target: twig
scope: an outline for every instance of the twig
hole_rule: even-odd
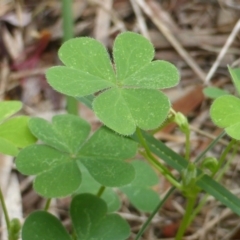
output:
[[[112,8],[113,0],[104,0],[103,3],[104,8],[108,10],[108,12],[103,9],[102,7],[98,7],[97,11],[96,12],[95,24],[94,31],[94,36],[97,40],[101,42],[106,46],[108,45],[108,41],[109,29],[111,20],[111,16],[109,13],[110,9]]]
[[[155,13],[154,12],[144,0],[135,0],[139,5],[145,13],[153,22],[157,27],[163,34],[176,50],[179,54],[187,63],[192,69],[199,77],[202,81],[204,81],[206,76],[202,69],[201,69],[195,61],[182,46],[172,33],[170,29],[159,19],[157,18]]]
[[[126,31],[126,28],[123,22],[123,21],[120,20],[116,13],[116,12],[111,9],[106,8],[104,4],[103,5],[102,1],[98,0],[88,0],[88,2],[98,5],[100,7],[109,14],[110,14],[110,15],[112,19],[111,19],[116,26],[117,26],[118,30],[123,31],[121,32]]]
[[[147,27],[145,20],[145,19],[140,8],[138,4],[136,4],[135,0],[130,0],[132,6],[138,22],[138,24],[140,31],[144,37],[145,37],[150,40],[150,37]]]
[[[225,55],[230,46],[234,40],[240,28],[240,18],[237,23],[235,25],[225,44],[221,50],[218,56],[208,73],[206,77],[205,84],[208,84],[210,80],[216,71],[221,61]]]

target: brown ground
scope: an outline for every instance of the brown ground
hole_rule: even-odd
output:
[[[73,10],[75,22],[75,36],[91,36],[102,42],[111,50],[113,40],[117,34],[126,30],[140,33],[151,40],[156,49],[156,59],[168,60],[177,66],[181,74],[181,83],[176,87],[166,91],[173,103],[173,108],[187,115],[190,121],[192,130],[191,141],[192,159],[200,153],[220,131],[214,126],[209,118],[209,107],[211,102],[202,95],[202,86],[213,85],[234,92],[226,65],[237,67],[240,65],[239,34],[240,22],[239,18],[240,8],[240,0],[101,0],[75,0],[73,4]],[[64,111],[65,102],[64,97],[52,90],[47,84],[44,77],[45,68],[58,64],[57,53],[63,35],[61,27],[61,1],[47,0],[38,1],[28,0],[22,1],[0,0],[0,99],[5,100],[11,100],[15,99],[23,101],[24,107],[23,113],[32,116],[39,116],[49,119],[55,114]],[[240,230],[239,217],[210,197],[207,204],[189,228],[185,239],[192,240],[221,240],[240,239]],[[0,182],[5,194],[7,202],[10,206],[10,216],[18,216],[22,219],[35,209],[41,208],[45,202],[31,188],[32,179],[17,175],[11,158],[1,155],[0,162]],[[165,206],[154,219],[152,224],[145,233],[142,240],[169,239],[173,237],[184,212],[184,199],[177,191],[168,201]],[[128,239],[133,239],[148,215],[134,210],[125,199],[121,211],[122,216],[128,220],[132,227],[132,236]],[[177,152],[183,153],[185,137],[173,127],[169,127],[162,132],[157,133],[156,137],[163,140]],[[223,180],[223,184],[235,193],[239,195],[240,177],[240,168],[237,155],[230,166]],[[68,228],[70,223],[67,214],[69,198],[52,201],[51,211],[63,218],[63,222]],[[91,112],[81,105],[80,114],[91,121],[94,128],[100,124]],[[224,140],[210,154],[218,157],[228,139]],[[160,195],[170,186],[160,175],[161,185],[158,190]],[[6,231],[2,226],[1,231]]]

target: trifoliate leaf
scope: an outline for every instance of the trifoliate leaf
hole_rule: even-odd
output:
[[[216,99],[213,103],[210,110],[210,115],[214,123],[218,126],[225,129],[226,133],[230,136],[235,139],[240,140],[240,133],[239,129],[240,125],[240,99],[236,97],[231,95],[226,95],[228,96],[223,96]]]
[[[130,135],[134,133],[137,126],[146,130],[156,128],[163,123],[167,116],[170,106],[168,98],[157,90],[171,87],[176,85],[179,80],[179,74],[177,69],[172,64],[165,61],[155,61],[151,62],[154,56],[154,49],[152,43],[139,34],[129,32],[125,32],[117,36],[113,49],[114,67],[112,66],[109,55],[103,45],[96,40],[86,37],[72,39],[63,44],[59,51],[59,57],[66,66],[53,67],[48,70],[46,76],[50,85],[58,91],[67,95],[75,97],[83,97],[98,92],[93,103],[93,108],[96,114],[105,125],[117,132],[124,135]],[[113,69],[117,69],[115,74]]]
[[[81,194],[74,197],[71,203],[70,210],[71,217],[76,235],[77,235],[77,239],[92,240],[92,239],[105,240],[123,240],[127,239],[130,234],[130,228],[127,222],[118,215],[113,213],[107,215],[107,206],[105,202],[101,199],[96,196],[89,194]]]
[[[72,240],[72,239],[62,224],[56,217],[49,213],[45,211],[37,211],[30,214],[25,221],[22,230],[22,239],[25,240]]]
[[[28,127],[29,117],[25,116],[20,116],[9,119],[0,125],[0,136],[8,140],[18,147],[21,148],[25,147],[36,142],[36,138],[33,136]]]
[[[53,117],[53,124],[47,121],[39,118],[35,118],[30,121],[30,128],[37,137],[45,144],[49,144],[49,146],[45,145],[31,145],[21,151],[16,158],[16,165],[18,170],[24,174],[29,175],[36,175],[34,186],[35,190],[41,195],[45,197],[63,197],[72,194],[80,187],[81,181],[81,168],[79,163],[81,163],[86,167],[93,178],[102,185],[114,187],[126,185],[134,179],[135,174],[134,169],[131,164],[123,160],[133,157],[136,153],[137,149],[137,143],[131,139],[119,135],[110,130],[105,127],[100,128],[88,139],[90,128],[89,124],[84,120],[74,115],[66,114]]]
[[[32,135],[28,127],[28,125],[29,117],[25,116],[20,116],[12,118],[5,120],[13,114],[20,110],[22,106],[22,103],[17,101],[3,101],[5,102],[0,102],[0,121],[2,121],[0,125],[0,152],[4,154],[15,156],[19,153],[19,148],[22,148],[27,146],[36,142],[36,138]]]
[[[17,112],[22,108],[22,103],[18,101],[2,101],[4,102],[0,102],[0,122],[4,120]]]
[[[142,211],[150,212],[153,211],[158,204],[160,200],[158,193],[153,190],[152,187],[158,184],[159,180],[157,175],[149,165],[145,162],[138,160],[136,160],[131,163],[134,167],[136,176],[134,180],[129,184],[125,186],[120,188],[120,190],[126,194],[132,204],[138,209]]]

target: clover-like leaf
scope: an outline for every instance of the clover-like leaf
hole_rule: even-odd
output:
[[[93,195],[89,194],[79,194],[73,198],[70,208],[71,219],[72,219],[74,230],[74,234],[77,240],[91,240],[95,239],[100,240],[123,240],[127,239],[130,234],[130,228],[127,222],[117,214],[107,214],[107,206],[105,202],[101,199]],[[66,230],[62,224],[56,217],[49,213],[45,211],[37,211],[30,214],[25,221],[22,230],[22,240],[71,240],[72,238]]]
[[[226,133],[230,136],[235,139],[240,140],[240,99],[234,96],[230,95],[226,95],[218,98],[214,101],[212,105],[210,110],[210,114],[211,118],[216,125],[222,128],[225,128]]]
[[[0,152],[7,155],[13,156],[17,156],[17,155],[19,151],[17,147],[11,142],[7,140],[4,138],[0,137]]]
[[[239,95],[240,93],[240,68],[236,68],[234,69],[228,66],[228,70],[232,78],[232,80],[236,89]]]
[[[82,119],[69,114],[64,115],[58,115],[54,116],[52,120],[52,124],[43,119],[39,118],[32,118],[29,123],[29,126],[32,132],[38,139],[51,146],[61,151],[65,151],[74,154],[76,154],[88,136],[90,132],[90,125],[86,121]]]
[[[31,133],[28,126],[29,118],[30,117],[24,116],[19,116],[10,119],[4,122],[0,125],[0,136],[6,139],[11,142],[16,146],[19,148],[23,148],[35,142],[37,140],[36,139]]]
[[[94,135],[85,144],[79,152],[80,160],[88,170],[95,180],[105,186],[114,187],[121,186],[125,185],[129,183],[134,179],[135,175],[133,166],[122,160],[132,157],[136,154],[137,146],[136,142],[131,139],[124,137],[117,134],[105,127],[103,127],[94,133]]]
[[[101,183],[100,185],[89,173],[85,167],[81,163],[80,167],[82,175],[82,180],[80,188],[77,190],[75,194],[84,193],[89,193],[94,194],[96,195],[101,187]],[[120,207],[120,200],[118,196],[113,190],[112,188],[106,188],[101,196],[101,197],[106,203],[108,208],[108,212],[113,212],[117,211]]]
[[[134,180],[129,184],[125,186],[120,188],[120,190],[126,194],[132,204],[138,209],[142,211],[150,212],[154,210],[159,202],[160,201],[159,196],[156,191],[153,190],[152,187],[158,184],[159,180],[157,175],[149,165],[145,162],[138,160],[134,160],[136,161],[131,162],[134,167],[136,176]]]
[[[133,166],[123,160],[133,157],[136,153],[137,148],[137,144],[131,139],[118,135],[105,127],[100,128],[88,139],[90,128],[89,124],[84,120],[76,116],[68,114],[53,116],[52,124],[45,120],[38,118],[32,118],[29,124],[31,130],[37,138],[45,144],[39,145],[32,145],[25,148],[19,153],[16,159],[16,165],[18,170],[24,174],[29,175],[36,175],[34,186],[35,190],[41,195],[47,197],[63,197],[74,193],[79,187],[82,180],[80,162],[84,165],[95,180],[102,185],[114,187],[125,185],[132,181],[135,175]]]
[[[29,117],[25,116],[20,116],[8,119],[6,119],[21,109],[22,105],[22,103],[17,101],[3,101],[5,102],[0,102],[0,122],[1,120],[0,129],[0,152],[4,154],[15,156],[19,153],[19,148],[22,148],[27,146],[36,142],[36,138],[32,135],[28,127],[28,125]]]
[[[113,213],[107,215],[107,206],[105,202],[101,199],[93,195],[89,194],[81,194],[74,197],[71,203],[70,210],[71,217],[77,238],[78,239],[90,240],[94,239],[103,240],[122,240],[127,239],[130,234],[130,228],[127,222],[118,215]]]
[[[49,213],[45,211],[37,211],[30,214],[25,221],[22,230],[22,239],[25,240],[72,240],[72,239],[62,224],[56,217]]]
[[[231,94],[230,93],[222,89],[215,87],[207,87],[203,89],[203,94],[207,97],[213,99],[215,99],[221,96],[227,95]]]
[[[114,69],[107,51],[102,44],[93,39],[86,37],[72,39],[64,43],[59,51],[59,57],[66,66],[60,66],[51,68],[47,71],[46,76],[50,85],[59,92],[75,97],[83,97],[100,91],[93,101],[93,109],[101,121],[107,126],[117,132],[124,135],[130,135],[134,133],[137,126],[146,130],[157,128],[166,119],[170,106],[168,98],[162,93],[157,90],[174,86],[178,83],[179,79],[178,70],[171,63],[164,61],[155,61],[151,62],[154,56],[154,48],[152,44],[142,36],[138,34],[130,32],[126,32],[117,36],[113,48]],[[116,74],[113,72],[115,67]]]
[[[0,121],[2,121],[19,111],[22,107],[22,103],[18,101],[2,101],[4,102],[0,102]]]

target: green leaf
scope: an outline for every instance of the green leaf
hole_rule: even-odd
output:
[[[74,69],[61,66],[57,66],[59,67],[53,67],[47,70],[46,75],[47,79],[49,79],[49,84],[56,90],[61,93],[75,97],[79,97],[89,95],[101,90],[111,87],[115,86],[113,85],[116,85],[109,81],[104,80],[97,76],[92,75],[87,72],[84,72],[77,69]],[[87,85],[86,83],[87,80]]]
[[[130,228],[127,222],[123,219],[117,214],[107,214],[107,206],[105,202],[101,199],[93,195],[89,194],[81,194],[74,197],[71,203],[70,212],[73,224],[77,237],[77,239],[82,240],[82,239],[87,240],[97,239],[100,240],[122,240],[127,239],[130,234]]]
[[[119,34],[116,38],[113,49],[113,53],[114,59],[116,66],[117,78],[120,82],[146,65],[151,62],[154,56],[154,48],[150,41],[142,36],[135,33],[129,32],[124,32],[126,33]]]
[[[205,175],[195,183],[205,191],[214,197],[218,200],[223,204],[228,207],[234,212],[240,216],[240,199],[227,190],[226,188],[207,175]],[[181,173],[185,169],[186,169],[188,165],[188,161],[186,160],[178,154],[173,151],[160,141],[151,136],[150,134],[142,132],[143,135],[147,142],[149,149],[157,156],[163,160],[171,167],[175,169]],[[133,137],[135,140],[139,141],[135,133]],[[202,171],[198,170],[198,176],[202,174]]]
[[[130,138],[121,136],[122,135],[117,134],[111,130],[106,127],[100,127],[84,145],[79,152],[79,157],[83,156],[95,158],[93,157],[100,157],[107,159],[112,159],[112,158],[120,160],[124,160],[135,156],[138,147],[137,143]]]
[[[232,78],[232,80],[238,93],[239,95],[240,93],[240,68],[236,68],[234,69],[228,66],[228,69]]]
[[[41,195],[45,197],[62,197],[75,193],[80,186],[81,182],[81,168],[78,163],[82,162],[96,181],[105,186],[122,186],[127,184],[133,180],[135,175],[134,169],[130,163],[125,162],[125,160],[134,156],[137,150],[137,143],[131,139],[118,135],[105,127],[100,128],[88,139],[90,128],[89,124],[82,119],[73,115],[65,114],[65,115],[54,116],[52,124],[43,119],[37,118],[32,119],[29,124],[31,129],[36,136],[45,143],[51,145],[32,145],[25,148],[19,153],[16,159],[16,165],[18,170],[22,173],[28,175],[36,175],[34,186],[35,190]]]
[[[22,148],[27,146],[36,142],[36,138],[32,135],[28,127],[29,117],[25,116],[21,116],[13,118],[12,118],[6,121],[0,125],[0,137],[2,137],[13,143],[16,147]]]
[[[27,146],[35,142],[36,142],[36,138],[32,135],[28,127],[28,125],[29,117],[23,116],[21,116],[9,119],[5,121],[4,120],[12,115],[21,109],[22,105],[22,103],[17,101],[3,101],[5,102],[0,102],[0,121],[3,121],[0,125],[0,152],[4,154],[15,156],[18,154],[18,148],[22,148]]]
[[[61,151],[65,151],[74,154],[76,154],[88,136],[90,132],[90,125],[84,120],[76,116],[68,114],[63,114],[65,115],[60,115],[54,116],[52,120],[52,124],[45,120],[40,118],[32,118],[29,123],[29,126],[33,134],[39,139],[45,143]]]
[[[69,235],[66,230],[61,223],[56,217],[45,211],[37,211],[30,214],[25,221],[22,230],[22,239],[25,240],[72,240],[72,239]]]
[[[128,86],[132,86],[141,88],[160,89],[168,88],[176,85],[179,79],[178,72],[178,71],[175,66],[165,61],[155,61],[148,64],[144,67],[139,70],[122,81],[124,85]],[[161,81],[158,80],[160,79]]]
[[[172,64],[165,61],[155,61],[151,62],[154,56],[154,49],[151,43],[141,35],[129,32],[125,32],[117,36],[113,49],[113,57],[115,62],[116,76],[115,74],[110,59],[106,50],[102,44],[91,38],[76,38],[68,41],[61,46],[59,53],[59,57],[66,66],[50,68],[47,72],[46,76],[50,85],[59,92],[79,98],[98,92],[93,103],[93,108],[96,114],[99,118],[106,126],[123,135],[132,135],[137,127],[147,130],[156,128],[162,124],[166,118],[170,108],[170,104],[168,98],[156,90],[160,88],[168,88],[176,85],[179,80],[179,74],[177,69]]]
[[[80,187],[76,192],[75,194],[86,193],[97,194],[101,186],[89,173],[87,169],[81,164],[80,169],[81,169],[82,177],[82,182]],[[118,195],[110,188],[106,188],[101,196],[101,197],[106,203],[108,208],[108,212],[113,212],[118,210],[119,209],[121,204]]]
[[[0,138],[0,152],[7,155],[13,156],[17,156],[17,155],[19,151],[17,147],[11,142],[1,137]]]
[[[81,173],[76,162],[71,157],[48,146],[42,145],[32,145],[20,151],[17,157],[16,162],[17,169],[24,174],[29,175],[37,175],[37,176],[34,182],[34,187],[37,192],[41,195],[48,198],[53,197],[63,197],[69,195],[78,189],[81,182]]]
[[[60,164],[66,163],[69,161],[69,157],[67,154],[60,152],[57,150],[51,147],[44,145],[31,145],[21,150],[17,158],[16,159],[16,165],[18,170],[22,173],[28,175],[35,175],[48,170]]]
[[[127,184],[133,180],[135,175],[134,169],[129,163],[119,160],[99,158],[89,158],[85,157],[81,159],[81,161],[88,170],[95,180],[96,180],[100,183],[105,186],[112,187],[123,186]]]
[[[103,122],[105,124],[112,129],[117,132],[124,135],[130,135],[134,133],[137,126],[145,130],[155,129],[165,120],[168,114],[170,108],[170,104],[168,98],[162,93],[156,90],[150,89],[119,89],[115,88],[107,91],[103,93],[97,98],[93,102],[93,108],[96,114]],[[106,108],[103,106],[109,106]]]
[[[22,103],[18,101],[2,101],[4,102],[0,102],[0,121],[2,121],[19,111],[22,107]]]
[[[59,197],[63,197],[69,195],[77,190],[81,182],[81,172],[78,167],[76,162],[75,161],[71,161],[64,164],[62,164],[52,168],[48,171],[42,173],[37,176],[34,182],[34,189],[42,195],[48,198]]]
[[[123,193],[125,193],[133,206],[137,208],[139,210],[145,212],[151,212],[155,209],[158,204],[160,200],[159,196],[156,192],[151,189],[147,187],[131,187],[127,188],[121,189]]]
[[[226,91],[216,87],[207,87],[203,89],[203,92],[206,97],[213,99],[215,99],[221,96],[227,95],[231,94],[230,93]]]
[[[95,132],[95,133],[83,147],[79,153],[80,160],[88,170],[93,177],[100,183],[105,186],[113,187],[122,186],[127,184],[133,180],[135,175],[134,169],[131,164],[124,162],[123,159],[130,158],[136,155],[137,146],[135,142],[128,138],[125,138],[104,127]]]
[[[240,133],[239,129],[240,125],[240,99],[234,96],[230,95],[226,96],[223,96],[216,99],[213,103],[210,109],[210,114],[211,118],[216,125],[222,128],[225,128],[226,133],[230,136],[235,139],[240,140]]]
[[[125,186],[120,188],[120,190],[126,194],[132,204],[138,209],[142,211],[150,212],[153,211],[160,201],[159,196],[156,192],[151,189],[153,186],[158,184],[159,180],[157,175],[149,165],[145,162],[138,160],[136,160],[131,163],[134,167],[136,175],[134,180],[129,184]]]
[[[75,38],[65,42],[59,50],[59,57],[64,64],[68,67],[82,71],[101,78],[102,79],[111,82],[115,82],[115,75],[112,66],[110,58],[106,49],[101,43],[94,39],[87,37],[82,37],[80,38]]]

